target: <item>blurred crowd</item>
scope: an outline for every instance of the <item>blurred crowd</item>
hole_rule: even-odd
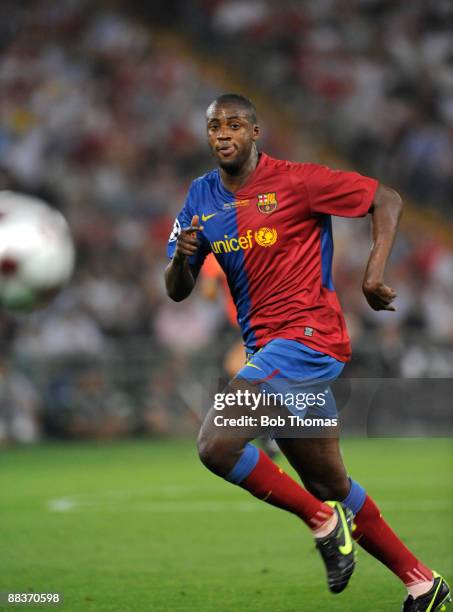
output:
[[[166,241],[191,180],[214,166],[205,144],[204,109],[224,87],[205,71],[194,56],[167,41],[151,25],[89,0],[5,2],[0,8],[0,186],[39,195],[63,211],[70,224],[78,251],[77,271],[71,284],[47,310],[28,316],[0,315],[0,338],[3,346],[0,368],[0,440],[36,441],[43,432],[70,437],[114,437],[129,433],[161,435],[191,431],[206,404],[205,392],[221,374],[223,356],[238,334],[226,321],[222,295],[210,302],[198,292],[181,307],[165,297],[162,274],[166,263]],[[391,3],[382,1],[282,3],[202,0],[192,3],[173,3],[173,26],[189,31],[228,60],[247,58],[245,76],[258,80],[271,105],[274,96],[303,109],[304,119],[320,129],[372,175],[385,176],[422,200],[441,205],[451,191],[453,171],[452,43],[443,27],[451,16],[448,2]],[[335,226],[336,248],[335,277],[355,348],[355,359],[349,367],[350,376],[453,376],[453,252],[439,242],[435,232],[408,227],[396,244],[389,281],[398,289],[397,314],[372,312],[360,294],[361,278],[371,241],[367,221],[338,221]],[[262,148],[275,156],[291,157],[303,132],[287,143],[270,118]],[[266,125],[266,108],[258,109]]]
[[[299,116],[302,125],[315,130],[325,139],[345,151],[357,167],[401,187],[426,207],[434,206],[453,219],[453,4],[450,0],[310,0],[303,2],[287,0],[199,0],[193,3],[180,3],[180,10],[199,44],[230,63],[243,67],[246,62],[248,75],[258,87],[265,89]]]

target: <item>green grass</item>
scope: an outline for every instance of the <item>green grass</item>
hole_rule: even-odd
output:
[[[0,450],[0,591],[62,592],[65,603],[59,609],[74,611],[168,611],[281,612],[319,610],[354,612],[399,610],[405,591],[391,573],[360,549],[357,570],[346,592],[335,597],[328,593],[322,566],[306,528],[297,518],[257,501],[243,491],[213,476],[198,463],[193,442],[137,442],[102,444],[43,445],[36,447]],[[452,440],[346,440],[342,448],[351,474],[378,500],[385,515],[416,554],[453,581],[453,555]]]

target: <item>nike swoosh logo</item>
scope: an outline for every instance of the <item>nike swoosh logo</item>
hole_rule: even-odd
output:
[[[261,371],[265,371],[263,370],[261,370],[263,369],[257,366],[252,363],[248,362],[246,362],[245,366],[255,368]]]
[[[437,594],[439,590],[442,585],[442,581],[440,581],[434,594],[430,602],[430,604],[428,608],[426,608],[426,612],[431,612],[429,611],[433,610],[433,606],[435,602],[437,595]],[[438,611],[439,610],[443,609],[444,611],[446,609],[445,606],[437,607]],[[440,603],[444,603],[445,600],[441,602],[438,602],[438,606],[439,604]]]
[[[341,554],[346,555],[350,554],[352,552],[353,548],[352,540],[345,516],[343,510],[339,504],[336,507],[339,513],[342,522],[345,541],[345,544],[339,546],[339,550]]]
[[[207,221],[219,213],[214,213],[209,215],[202,214],[202,222],[206,222]]]

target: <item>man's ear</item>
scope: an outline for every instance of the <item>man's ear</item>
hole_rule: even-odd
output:
[[[256,123],[253,127],[253,140],[255,141],[259,139],[260,135],[260,128]]]

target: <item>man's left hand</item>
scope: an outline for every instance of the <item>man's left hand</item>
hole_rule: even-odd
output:
[[[379,311],[379,310],[396,311],[395,307],[391,305],[397,295],[393,288],[387,286],[382,282],[374,282],[366,281],[363,285],[363,292],[370,307],[374,310]]]

